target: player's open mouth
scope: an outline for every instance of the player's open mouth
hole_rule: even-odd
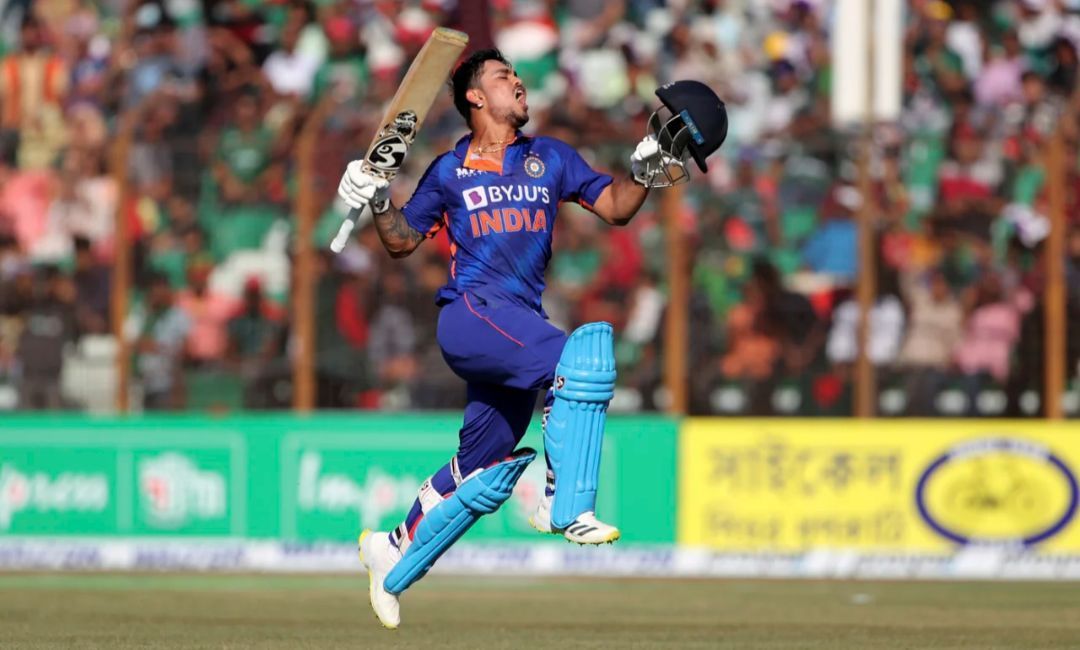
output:
[[[524,106],[527,107],[526,96],[526,92],[523,87],[519,87],[515,89],[515,99]]]

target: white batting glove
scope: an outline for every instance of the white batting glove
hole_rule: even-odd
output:
[[[349,163],[338,188],[338,195],[351,209],[361,210],[370,205],[375,213],[380,213],[388,207],[389,187],[388,181],[365,172],[363,168],[363,161],[358,160]]]
[[[641,184],[646,184],[649,179],[646,169],[656,170],[660,165],[663,159],[663,154],[655,137],[650,134],[639,143],[631,156],[631,168],[634,179]]]

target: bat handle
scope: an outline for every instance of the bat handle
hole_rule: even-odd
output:
[[[362,211],[351,208],[348,215],[342,223],[336,235],[330,245],[330,250],[336,254],[341,253],[344,249],[355,227],[357,220],[361,217]]]

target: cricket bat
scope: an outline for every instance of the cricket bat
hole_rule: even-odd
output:
[[[391,182],[397,174],[426,116],[439,93],[443,90],[450,72],[468,43],[468,37],[465,33],[445,28],[437,28],[428,39],[410,66],[400,86],[387,108],[380,122],[380,126],[363,160],[364,172]],[[351,210],[330,246],[333,252],[340,253],[344,248],[361,214],[359,210]]]

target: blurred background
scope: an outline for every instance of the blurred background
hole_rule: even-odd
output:
[[[1080,578],[1080,430],[1080,0],[134,0],[0,0],[0,410],[0,568],[357,570],[354,541],[361,526],[387,530],[401,522],[425,476],[453,453],[466,392],[435,345],[435,291],[447,280],[450,251],[442,234],[404,260],[390,260],[368,222],[340,256],[327,253],[342,218],[333,201],[346,162],[361,157],[407,66],[437,25],[466,29],[473,48],[500,46],[529,88],[530,132],[568,140],[597,168],[622,175],[665,81],[704,80],[726,101],[731,129],[708,171],[676,189],[654,192],[630,226],[612,229],[573,204],[560,209],[544,304],[554,323],[567,330],[599,319],[614,323],[619,374],[602,456],[598,512],[622,527],[620,547],[586,554],[538,537],[527,522],[543,486],[543,464],[532,466],[505,508],[477,524],[443,570],[550,574]],[[446,92],[435,106],[391,191],[398,206],[408,199],[425,167],[466,131]],[[537,417],[523,444],[542,445]]]
[[[900,119],[871,130],[869,150],[830,118],[832,2],[825,0],[86,0],[0,1],[0,409],[103,412],[150,410],[217,412],[263,409],[454,409],[464,405],[463,383],[447,369],[435,343],[433,293],[446,279],[450,247],[443,234],[402,262],[385,255],[369,223],[340,257],[326,251],[341,218],[332,201],[345,163],[361,156],[404,70],[435,25],[457,26],[470,32],[473,47],[500,46],[529,88],[532,119],[526,131],[562,138],[579,148],[594,166],[620,175],[665,81],[692,77],[710,84],[728,104],[730,135],[708,170],[679,192],[655,193],[629,228],[612,229],[574,205],[561,209],[544,306],[565,330],[595,319],[615,323],[620,374],[613,411],[736,415],[1039,416],[1080,414],[1080,182],[1078,64],[1080,3],[1073,0],[916,0],[903,7]],[[446,95],[430,115],[392,194],[404,203],[426,165],[466,130]],[[870,312],[865,346],[859,345],[860,304]]]

